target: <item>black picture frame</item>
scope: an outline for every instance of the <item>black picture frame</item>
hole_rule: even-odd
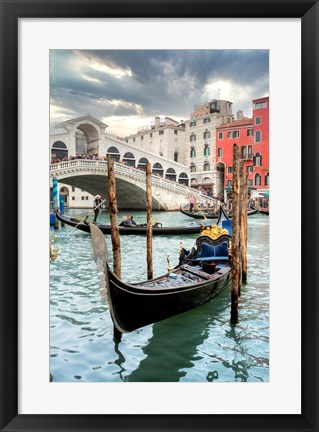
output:
[[[310,0],[200,0],[192,2],[187,0],[128,0],[98,1],[92,0],[58,1],[0,0],[1,8],[1,147],[1,201],[1,265],[0,269],[1,281],[1,340],[0,427],[2,431],[167,431],[318,431],[318,314],[318,191],[318,99],[319,8],[318,1]],[[302,30],[302,211],[301,219],[302,229],[302,415],[18,415],[18,208],[18,68],[18,18],[100,18],[104,17],[152,17],[193,18],[197,17],[234,18],[301,18]],[[284,319],[294,319],[289,314],[289,297],[286,305],[282,305]],[[295,216],[299,224],[299,215]]]

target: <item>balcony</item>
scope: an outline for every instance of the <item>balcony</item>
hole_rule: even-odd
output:
[[[241,154],[240,158],[242,159],[240,160],[252,160],[253,158],[253,154],[249,154],[251,153],[247,154]]]

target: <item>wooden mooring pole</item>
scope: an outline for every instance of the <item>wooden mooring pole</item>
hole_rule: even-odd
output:
[[[240,246],[239,229],[240,207],[240,202],[239,198],[240,192],[240,178],[239,173],[240,169],[239,148],[235,143],[233,149],[233,173],[232,196],[232,243],[231,266],[232,281],[231,294],[231,313],[230,320],[232,324],[236,324],[238,321],[238,294],[240,282]]]
[[[247,174],[243,172],[243,168],[241,171],[241,183],[240,187],[241,193],[241,207],[242,209],[240,215],[240,233],[241,255],[241,277],[242,283],[247,283],[247,211],[248,203]]]
[[[115,178],[114,162],[112,156],[108,154],[107,156],[108,168],[108,182],[109,204],[110,213],[111,229],[111,236],[113,256],[113,270],[116,275],[121,279],[121,257],[120,238],[118,224],[116,191]],[[121,340],[122,334],[113,324],[113,336],[115,341],[118,342]]]
[[[111,236],[113,256],[113,270],[117,277],[121,279],[121,257],[120,238],[118,224],[116,191],[115,178],[114,162],[112,157],[109,153],[107,156],[108,168],[108,182],[109,204],[110,213],[111,229]]]
[[[146,205],[147,215],[147,271],[147,276],[148,280],[153,279],[153,271],[152,248],[152,199],[151,176],[152,173],[151,168],[151,164],[147,162],[146,167],[146,199],[147,207]]]

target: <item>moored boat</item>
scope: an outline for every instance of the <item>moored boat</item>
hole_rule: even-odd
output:
[[[259,213],[263,215],[269,215],[269,208],[259,208]]]
[[[210,210],[206,211],[198,210],[200,211],[190,211],[185,209],[180,206],[180,212],[185,215],[195,219],[218,219],[219,215],[219,212],[211,211]],[[254,208],[250,206],[247,211],[247,216],[250,216],[255,214],[258,213],[258,209]],[[229,213],[228,218],[232,219],[232,217],[231,213],[230,215]]]
[[[128,283],[121,280],[116,276],[109,266],[107,248],[104,235],[96,225],[90,224],[93,252],[102,284],[102,289],[106,289],[110,312],[116,331],[120,333],[129,332],[148,325],[190,310],[214,298],[227,286],[231,279],[231,271],[229,251],[229,244],[231,237],[221,228],[223,234],[216,239],[205,235],[198,237],[196,241],[196,246],[190,253],[182,249],[179,265],[170,272],[154,279],[137,283]]]

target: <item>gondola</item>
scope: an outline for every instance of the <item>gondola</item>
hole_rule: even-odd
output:
[[[115,275],[108,264],[108,253],[105,238],[101,230],[95,224],[90,224],[91,235],[94,259],[97,264],[101,290],[106,290],[110,312],[114,325],[114,335],[133,331],[140,328],[190,310],[207,302],[219,294],[229,283],[231,279],[231,269],[229,255],[229,242],[231,237],[225,233],[216,240],[204,235],[197,238],[196,245],[190,253],[183,249],[180,255],[180,263],[173,271],[154,279],[134,284],[124,282]]]
[[[201,211],[196,212],[183,209],[181,205],[180,207],[180,212],[185,215],[195,219],[218,219],[219,214],[218,212],[210,211]],[[258,211],[258,209],[251,207],[250,206],[247,212],[247,216],[255,215]],[[227,217],[232,218],[231,214]]]
[[[259,208],[259,213],[263,215],[269,215],[269,208]]]
[[[154,235],[185,235],[196,234],[200,233],[201,228],[201,224],[192,224],[188,226],[170,226],[164,227],[159,224],[155,224],[152,231]],[[84,232],[90,233],[90,228],[89,223],[82,221],[82,222],[75,218],[69,217],[62,215],[57,210],[56,215],[58,220],[70,226],[78,229]],[[144,225],[132,226],[119,226],[119,231],[120,235],[147,235],[147,227],[145,223]],[[97,225],[103,234],[111,234],[111,225],[102,225]]]

